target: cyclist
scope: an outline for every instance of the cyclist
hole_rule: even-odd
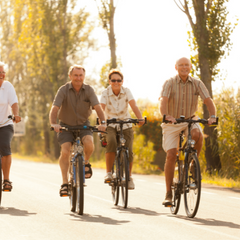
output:
[[[3,183],[3,191],[12,191],[12,183],[9,179],[11,163],[12,162],[11,151],[11,142],[13,135],[14,131],[13,126],[13,121],[17,123],[21,121],[21,117],[17,115],[19,114],[18,99],[15,90],[13,86],[9,81],[5,81],[5,73],[4,68],[5,64],[2,62],[0,62],[0,123],[3,123],[7,119],[9,115],[14,114],[15,119],[8,121],[4,124],[0,125],[0,154],[2,157],[2,168],[4,180]]]
[[[62,176],[62,183],[60,190],[60,196],[65,196],[68,192],[68,180],[67,175],[68,171],[71,146],[74,139],[73,133],[65,131],[60,132],[61,124],[65,124],[70,126],[85,125],[91,125],[88,119],[92,112],[92,107],[96,112],[101,121],[101,125],[97,126],[99,130],[103,131],[106,129],[105,122],[105,117],[96,95],[93,89],[90,85],[84,84],[85,74],[85,69],[80,65],[74,65],[69,68],[69,77],[71,81],[68,82],[59,88],[54,100],[49,116],[50,124],[58,134],[57,135],[58,141],[61,146],[61,152],[59,160]],[[82,130],[80,133],[81,140],[84,146],[85,164],[85,178],[91,178],[92,174],[91,164],[89,163],[89,159],[94,149],[92,133],[90,130]],[[57,124],[57,116],[61,122]]]
[[[142,115],[135,101],[131,92],[128,88],[123,87],[123,75],[120,71],[116,69],[112,69],[109,73],[108,77],[109,81],[109,85],[102,93],[100,102],[102,107],[105,112],[106,119],[116,118],[122,120],[126,119],[131,117],[128,108],[128,103],[133,111],[135,115],[138,119],[142,119]],[[107,131],[106,140],[107,142],[105,158],[106,156],[106,169],[107,175],[103,178],[105,183],[110,180],[112,180],[112,175],[111,171],[115,158],[117,143],[116,138],[117,124],[111,124],[107,127]],[[125,146],[129,148],[130,176],[130,180],[128,184],[128,189],[134,189],[135,187],[132,176],[131,175],[133,163],[133,155],[132,151],[133,139],[133,135],[132,124],[130,123],[123,126],[123,131],[126,142]],[[144,120],[139,123],[140,127],[144,124]]]
[[[192,66],[191,61],[187,58],[183,57],[176,61],[175,68],[178,73],[176,76],[171,78],[164,83],[160,96],[160,111],[162,115],[166,115],[166,119],[172,123],[176,122],[175,118],[179,118],[181,114],[187,118],[193,116],[197,109],[198,103],[198,96],[200,95],[204,103],[207,106],[210,116],[208,120],[208,124],[216,123],[216,109],[207,89],[201,80],[194,78],[189,75]],[[183,130],[187,131],[187,123],[175,124],[162,124],[163,136],[163,150],[167,153],[165,166],[166,196],[163,205],[172,205],[172,195],[171,186],[174,174],[174,169],[179,137],[179,133]],[[191,134],[196,143],[195,148],[197,152],[198,157],[202,147],[203,140],[203,136],[201,128],[199,124],[194,124],[191,130]]]

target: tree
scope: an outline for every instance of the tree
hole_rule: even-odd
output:
[[[51,149],[55,149],[55,157],[59,156],[59,146],[56,140],[56,135],[49,134],[48,114],[55,94],[58,88],[63,84],[68,81],[68,69],[71,64],[78,62],[82,63],[88,52],[88,48],[93,46],[93,41],[89,39],[90,34],[93,28],[87,21],[89,14],[83,10],[75,11],[76,4],[76,0],[51,0],[47,1],[43,0],[28,1],[16,0],[2,0],[0,4],[1,8],[0,19],[0,31],[4,33],[1,40],[1,53],[9,67],[9,80],[14,83],[16,91],[21,101],[20,106],[22,116],[27,116],[27,135],[24,139],[25,145],[27,149],[27,153],[34,153],[36,145],[39,151],[49,154]],[[50,148],[52,144],[55,148]]]
[[[234,28],[226,20],[228,13],[225,4],[229,0],[194,0],[190,1],[184,0],[183,1],[179,0],[179,4],[174,0],[176,4],[188,17],[192,30],[189,34],[190,38],[190,44],[193,50],[198,52],[195,56],[190,56],[194,67],[193,74],[196,73],[205,84],[212,98],[212,82],[219,71],[217,66],[226,52],[230,50],[231,45],[230,40],[230,35]],[[221,169],[221,164],[218,150],[217,135],[217,130],[213,127],[205,126],[204,131],[206,137],[205,142],[205,155],[207,163],[207,170],[210,172]],[[210,118],[206,105],[203,104],[203,117],[206,119]],[[197,73],[200,69],[200,74]]]
[[[110,51],[111,55],[111,61],[106,63],[102,68],[101,70],[100,81],[104,87],[108,87],[108,81],[107,74],[111,68],[117,68],[118,62],[117,63],[116,48],[116,42],[114,28],[114,18],[116,7],[115,5],[114,7],[114,0],[99,0],[101,1],[100,8],[97,4],[99,13],[99,16],[102,23],[103,29],[105,29],[108,35]],[[98,0],[94,0],[96,1],[96,4]]]

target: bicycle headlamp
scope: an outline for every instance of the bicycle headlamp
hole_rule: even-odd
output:
[[[80,146],[77,146],[77,152],[82,153],[83,152],[83,148],[80,144]]]
[[[127,141],[123,138],[121,138],[120,141],[121,145],[124,146],[126,142]]]
[[[189,145],[190,143],[191,147],[194,147],[196,142],[194,141],[196,140],[189,140]]]

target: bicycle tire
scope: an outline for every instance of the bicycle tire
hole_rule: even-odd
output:
[[[1,206],[2,192],[2,160],[0,155],[0,206]]]
[[[119,184],[120,178],[119,180],[119,175],[118,171],[119,167],[117,156],[116,158],[112,168],[113,182],[111,184],[111,188],[112,198],[114,205],[118,205],[119,199]]]
[[[69,192],[70,206],[70,210],[73,212],[75,212],[76,208],[76,189],[75,182],[73,178],[74,178],[73,167],[71,162],[70,165],[71,163],[69,170],[69,178],[70,176],[69,183],[70,183],[69,186]]]
[[[170,208],[171,213],[176,215],[178,212],[180,206],[181,198],[181,185],[182,187],[181,180],[181,176],[183,169],[183,164],[181,160],[180,162],[178,158],[175,162],[174,176],[172,186],[171,185],[173,200],[173,204]]]
[[[125,151],[121,151],[120,154],[120,171],[121,187],[122,205],[125,208],[127,208],[128,202],[128,190],[129,172],[129,163],[127,155]]]
[[[83,167],[84,161],[82,157],[83,156],[78,156],[76,160],[76,211],[79,215],[83,215],[84,205],[84,177],[85,177],[83,173]]]
[[[199,162],[197,157],[195,153],[189,155],[188,162],[185,173],[186,181],[184,193],[184,196],[185,210],[188,217],[193,218],[196,214],[198,210],[200,202],[201,190],[201,175]]]

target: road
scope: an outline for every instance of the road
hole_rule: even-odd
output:
[[[199,211],[194,219],[187,218],[184,209],[183,200],[179,212],[176,216],[170,214],[170,210],[161,205],[165,195],[164,178],[159,176],[133,175],[136,185],[136,189],[129,192],[129,206],[126,210],[118,206],[114,206],[111,200],[110,187],[102,182],[106,171],[99,169],[93,169],[94,172],[91,180],[87,180],[87,186],[85,189],[85,204],[84,215],[80,216],[69,211],[69,198],[59,198],[59,189],[61,182],[60,170],[58,164],[48,164],[25,161],[13,160],[11,175],[11,179],[13,182],[13,191],[10,193],[3,193],[2,205],[0,209],[0,240],[54,240],[59,239],[70,240],[115,239],[129,239],[133,240],[138,239],[149,239],[153,240],[158,239],[181,239],[209,239],[213,240],[240,239],[240,191],[236,191],[205,185],[202,190],[202,196]]]

